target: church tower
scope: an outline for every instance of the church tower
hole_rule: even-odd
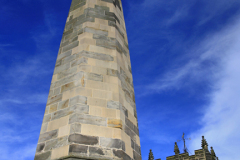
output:
[[[53,75],[49,94],[41,130],[35,156],[35,160],[78,160],[82,159],[87,160],[141,160],[141,155],[139,134],[136,109],[131,66],[126,30],[121,0],[72,0],[72,2],[63,35]]]

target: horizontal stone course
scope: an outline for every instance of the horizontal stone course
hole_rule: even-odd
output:
[[[59,129],[55,130],[41,134],[40,133],[39,142],[42,142],[50,140],[56,138],[58,135],[58,130]]]
[[[123,142],[122,140],[118,139],[114,139],[110,138],[100,137],[100,146],[108,148],[122,149],[123,148],[126,146],[123,147],[123,145],[125,145]]]
[[[70,156],[71,155],[86,154],[87,154],[88,150],[88,146],[73,144],[71,146],[70,144],[69,151]]]
[[[77,56],[81,57],[82,56],[95,59],[107,61],[113,61],[114,59],[112,56],[100,53],[91,52],[87,51],[83,50],[85,51],[82,51],[78,53],[77,52]]]
[[[72,106],[58,111],[54,113],[53,112],[52,119],[53,120],[58,119],[62,117],[64,117],[70,115],[74,113],[84,114],[88,114],[89,112],[89,106],[87,105],[81,104],[77,104],[76,102],[76,104]]]
[[[89,145],[98,145],[99,143],[99,139],[98,137],[90,136],[83,135],[79,134],[73,134],[71,135],[70,135],[68,139],[69,143],[75,143]]]
[[[70,116],[69,124],[70,122],[70,124],[75,123],[90,124],[101,126],[107,126],[107,119],[102,117],[93,116],[89,115],[74,114]]]
[[[50,160],[51,158],[51,152],[49,151],[50,152],[46,152],[39,154],[37,154],[34,159],[35,160]]]
[[[121,159],[122,160],[132,160],[130,156],[125,153],[124,151],[120,150],[113,150],[113,155],[116,157]]]
[[[58,148],[63,146],[68,145],[68,136],[64,136],[66,137],[63,137],[51,140],[46,142],[46,145],[44,150],[47,151],[49,151],[53,149]]]

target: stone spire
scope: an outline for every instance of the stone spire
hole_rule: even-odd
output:
[[[154,158],[152,150],[150,149],[148,160],[154,160]]]
[[[211,147],[211,154],[212,160],[216,160],[216,155],[214,149],[213,151],[213,147]]]
[[[205,138],[204,137],[203,135],[202,138],[202,144],[201,145],[202,149],[208,150],[208,144]]]
[[[178,147],[177,142],[175,142],[174,149],[175,155],[177,155],[181,152],[180,151]]]
[[[121,0],[72,0],[72,2],[65,27],[53,75],[39,139],[36,152],[35,160],[54,160],[61,159],[68,160],[73,159],[124,160],[141,160],[141,154],[139,134],[133,82],[128,43]]]

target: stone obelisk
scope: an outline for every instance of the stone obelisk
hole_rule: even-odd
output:
[[[121,0],[72,0],[71,6],[64,31],[53,75],[45,113],[35,156],[35,160],[55,160],[59,159],[72,160],[84,159],[123,160],[141,160],[140,142],[136,110],[132,75],[127,37],[123,13]]]

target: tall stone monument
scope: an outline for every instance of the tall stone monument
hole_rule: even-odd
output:
[[[122,7],[121,0],[72,0],[71,6],[64,31],[53,75],[49,94],[40,135],[36,151],[35,160],[55,160],[59,159],[72,160],[86,159],[123,160],[141,160],[140,142],[132,76],[127,37]]]

